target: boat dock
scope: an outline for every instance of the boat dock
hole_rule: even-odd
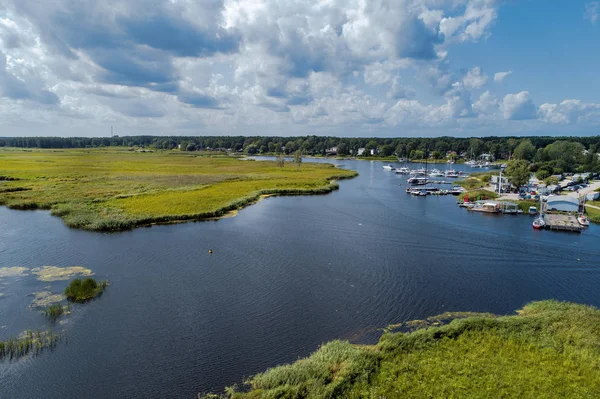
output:
[[[578,222],[576,217],[572,215],[558,214],[545,214],[544,219],[546,223],[545,228],[551,230],[563,231],[572,232],[580,232],[584,229]]]

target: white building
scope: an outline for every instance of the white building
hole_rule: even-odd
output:
[[[492,175],[491,180],[491,184],[494,189],[495,193],[502,189],[502,192],[507,192],[514,188],[515,188],[508,180],[508,178],[504,177],[503,175],[501,179],[500,176],[496,175]]]

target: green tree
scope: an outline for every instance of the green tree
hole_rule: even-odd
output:
[[[392,155],[394,151],[394,147],[391,145],[383,145],[381,148],[381,155],[385,157],[391,156]]]
[[[529,167],[527,161],[523,160],[514,160],[509,162],[506,169],[504,174],[511,183],[518,188],[527,184],[530,178],[530,174]]]
[[[536,154],[536,149],[533,145],[530,140],[524,140],[515,148],[514,153],[514,158],[529,161],[533,160],[533,159]]]

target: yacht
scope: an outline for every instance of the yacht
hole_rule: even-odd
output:
[[[399,167],[401,168],[397,168],[395,172],[397,174],[404,174],[406,175],[411,173],[411,170],[407,167]]]
[[[465,161],[465,165],[468,165],[474,167],[472,166],[477,164],[477,162],[473,160],[470,160],[466,162]]]
[[[446,170],[445,177],[450,178],[458,178],[459,176],[458,172],[454,170],[451,169],[447,171]]]
[[[407,181],[409,184],[414,185],[426,185],[428,180],[428,178],[426,177],[415,176],[411,176]]]
[[[441,171],[437,169],[433,169],[429,174],[430,177],[444,177],[444,173]]]
[[[392,171],[396,169],[393,165],[389,164],[388,165],[384,165],[383,168],[384,170],[388,170]]]

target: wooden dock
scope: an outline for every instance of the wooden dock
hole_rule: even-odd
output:
[[[545,219],[546,224],[545,228],[552,230],[572,232],[579,232],[583,231],[583,227],[579,223],[576,217],[571,215],[557,214],[545,214],[544,221]]]

